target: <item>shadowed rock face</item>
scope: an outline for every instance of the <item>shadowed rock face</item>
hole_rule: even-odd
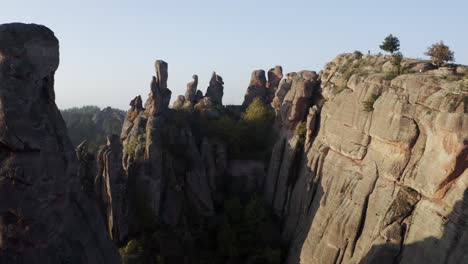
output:
[[[77,175],[77,158],[67,134],[65,124],[54,102],[54,75],[59,63],[58,41],[50,30],[43,26],[21,24],[0,25],[0,193],[0,263],[120,263],[120,258],[115,247],[109,238],[96,206],[89,199],[80,188],[80,181]]]
[[[120,243],[124,241],[128,234],[129,221],[128,210],[128,192],[127,190],[128,182],[122,166],[122,145],[119,136],[115,135],[111,135],[107,137],[107,145],[102,148],[98,154],[98,174],[95,181],[96,187],[96,192],[102,214],[109,233],[115,242]]]
[[[222,99],[224,92],[224,82],[222,77],[216,74],[214,71],[210,80],[208,88],[207,87],[206,97],[210,98],[211,102],[216,105],[222,105]]]

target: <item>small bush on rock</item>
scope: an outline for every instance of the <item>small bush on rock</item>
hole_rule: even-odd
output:
[[[380,96],[376,94],[372,94],[374,95],[371,95],[370,99],[366,101],[362,102],[363,106],[363,111],[368,112],[370,112],[374,110],[374,108],[373,106],[376,101],[379,97]]]

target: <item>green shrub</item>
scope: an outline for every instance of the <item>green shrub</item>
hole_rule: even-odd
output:
[[[267,106],[261,99],[257,98],[255,98],[252,103],[248,106],[245,112],[242,117],[244,121],[259,124],[270,123],[274,120],[275,114],[271,107]]]
[[[253,259],[255,263],[281,263],[282,250],[279,245],[281,242],[279,230],[279,223],[274,222],[272,215],[265,207],[261,198],[256,195],[254,195],[243,205],[238,198],[232,198],[227,200],[224,205],[224,209],[225,221],[217,234],[218,247],[217,252],[225,257],[231,258],[236,257],[243,259]],[[267,228],[273,226],[273,230],[279,231],[277,235],[273,235],[274,232]]]
[[[376,94],[372,94],[369,100],[362,102],[363,106],[363,111],[368,112],[370,112],[374,110],[374,108],[373,106],[375,102],[379,97],[380,96]]]
[[[384,75],[384,79],[390,81],[388,80],[392,80],[398,76],[398,74],[394,72],[386,72]]]
[[[296,127],[295,131],[295,135],[298,136],[298,143],[300,146],[304,145],[307,131],[306,124],[306,122],[300,122]]]
[[[401,52],[397,52],[393,54],[392,59],[392,63],[397,69],[396,73],[399,75],[400,73],[401,75],[401,63],[403,59],[403,54]]]
[[[139,144],[140,145],[144,145],[146,141],[146,134],[144,133],[139,135],[137,136],[139,137],[133,137],[130,141],[126,146],[126,153],[132,155],[132,154],[134,155]]]
[[[191,118],[193,132],[201,137],[205,137],[219,139],[226,144],[230,159],[252,159],[263,160],[268,159],[271,152],[271,148],[275,135],[274,131],[272,128],[275,116],[273,109],[258,99],[255,99],[243,113],[227,113],[218,119],[210,119],[200,116]]]
[[[139,254],[143,252],[143,248],[141,242],[135,239],[129,240],[126,246],[119,249],[120,254],[123,255],[135,255]]]

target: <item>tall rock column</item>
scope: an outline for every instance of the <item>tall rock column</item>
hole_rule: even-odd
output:
[[[145,106],[148,119],[146,125],[146,134],[145,157],[147,161],[149,173],[149,177],[144,177],[146,183],[141,182],[146,188],[145,195],[148,196],[149,204],[155,215],[158,215],[160,207],[162,193],[163,191],[163,174],[163,141],[162,130],[165,118],[164,114],[168,109],[169,104],[172,92],[167,88],[168,70],[168,64],[160,59],[155,62],[156,76],[153,77],[151,84],[151,92]]]
[[[276,91],[279,85],[281,80],[283,77],[283,71],[281,66],[278,65],[273,68],[270,69],[267,74],[268,80],[266,86],[267,90],[266,91],[266,99],[268,103],[272,102],[275,96]]]
[[[267,81],[265,75],[265,71],[263,70],[256,70],[252,72],[251,77],[250,83],[245,95],[243,105],[245,107],[249,106],[255,98],[259,98],[263,101],[266,102],[266,87]]]
[[[111,135],[107,137],[107,144],[100,151],[98,155],[98,166],[99,170],[96,180],[97,193],[103,216],[109,233],[114,241],[118,243],[124,241],[128,233],[128,193],[127,188],[128,184],[127,177],[124,172],[122,165],[122,146],[120,139],[117,135]]]
[[[102,220],[99,216],[97,206],[80,190],[80,182],[77,176],[77,161],[75,152],[67,135],[65,124],[55,103],[54,88],[54,75],[59,63],[59,50],[58,41],[51,30],[43,26],[17,23],[0,25],[0,180],[0,263],[24,263],[28,264],[51,263],[120,263],[120,258],[116,248],[107,234]]]
[[[222,99],[224,92],[224,82],[222,77],[216,74],[214,71],[210,80],[208,88],[207,87],[206,97],[210,98],[211,102],[215,105],[222,105]]]

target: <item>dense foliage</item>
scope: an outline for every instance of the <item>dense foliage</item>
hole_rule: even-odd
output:
[[[177,229],[173,227],[158,224],[148,225],[146,215],[142,220],[145,228],[141,235],[131,240],[119,250],[125,264],[138,263],[185,263],[224,263],[279,264],[284,256],[279,230],[279,223],[265,206],[257,195],[252,195],[248,200],[244,201],[234,196],[227,198],[217,210],[217,216],[210,218],[195,217],[187,220],[183,229]],[[161,256],[161,250],[169,244],[181,243],[182,239],[184,243],[193,245],[187,250],[185,259],[173,259],[169,256]],[[147,213],[150,210],[143,210]]]
[[[90,151],[96,151],[100,145],[105,144],[107,135],[114,134],[120,135],[123,122],[125,116],[125,112],[121,110],[108,107],[101,110],[98,106],[82,106],[84,107],[66,109],[61,111],[63,117],[68,129],[69,136],[74,146],[80,144],[83,140],[87,140]]]
[[[399,39],[391,34],[384,39],[382,45],[378,46],[383,50],[389,52],[392,54],[396,51],[398,51],[400,47],[400,43]]]
[[[275,115],[273,109],[265,104],[259,99],[255,99],[239,117],[227,115],[218,120],[211,121],[208,127],[208,135],[222,139],[227,144],[227,148],[231,158],[240,159],[268,159],[271,152],[271,148],[275,135],[272,128]]]
[[[229,159],[246,159],[267,160],[270,155],[275,136],[273,126],[275,115],[273,109],[259,99],[255,99],[244,112],[225,110],[219,118],[209,118],[202,116],[195,112],[189,112],[182,110],[174,111],[171,118],[172,123],[180,126],[189,125],[192,131],[199,140],[205,137],[220,140],[226,144],[229,157]]]

